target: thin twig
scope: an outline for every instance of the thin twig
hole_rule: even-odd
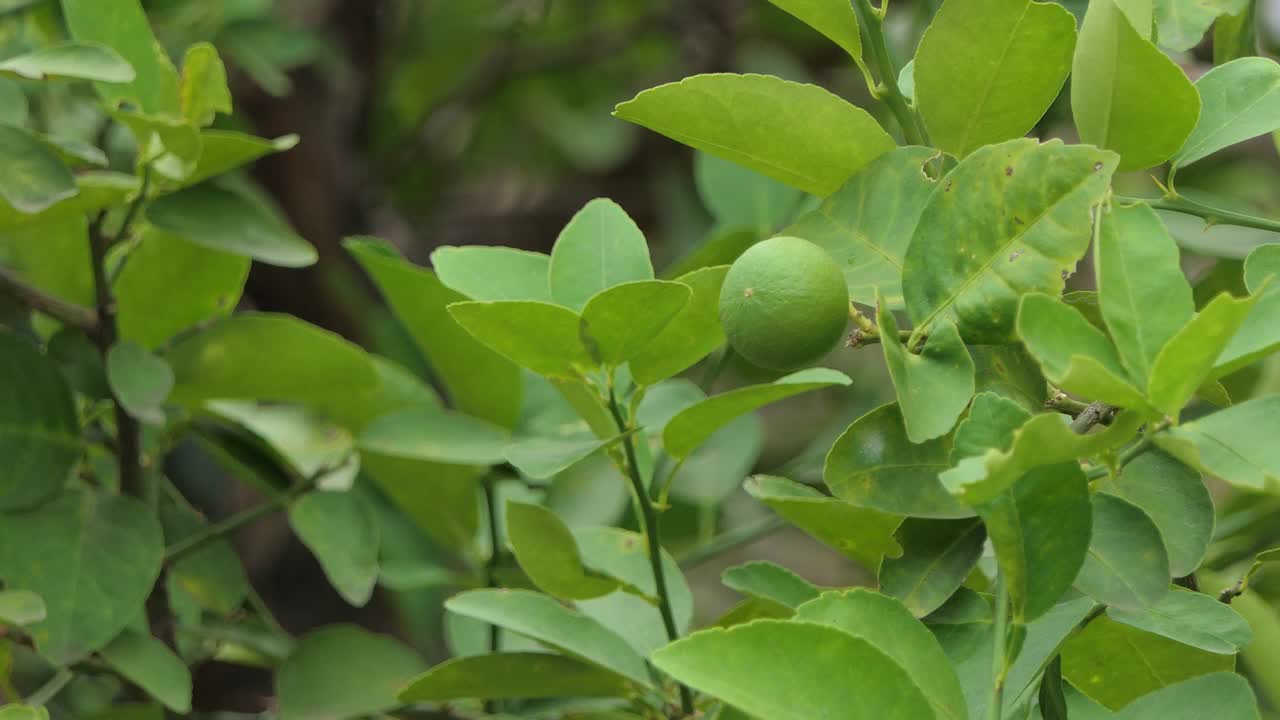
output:
[[[1079,414],[1071,424],[1071,429],[1078,434],[1087,433],[1093,426],[1104,422],[1113,415],[1116,409],[1108,404],[1100,402],[1093,402],[1088,405]]]
[[[1163,210],[1196,216],[1205,220],[1207,226],[1220,225],[1231,225],[1264,230],[1280,233],[1280,221],[1245,214],[1206,205],[1186,198],[1180,195],[1173,194],[1162,198],[1117,197],[1116,200],[1125,203],[1144,203],[1157,210]]]
[[[487,476],[482,481],[487,513],[486,521],[488,527],[491,550],[490,555],[485,565],[485,582],[487,587],[494,588],[499,586],[497,573],[501,559],[501,543],[498,523],[499,517],[496,494],[494,485],[495,479],[491,476]],[[488,641],[490,653],[498,653],[501,648],[501,627],[496,624],[490,624]],[[492,715],[502,710],[497,699],[488,698],[483,701],[484,713]]]
[[[0,291],[26,307],[50,317],[68,326],[83,330],[91,339],[98,334],[98,316],[95,310],[75,303],[69,302],[50,294],[27,282],[18,274],[8,268],[0,267]]]

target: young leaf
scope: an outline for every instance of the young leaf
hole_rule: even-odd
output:
[[[1166,687],[1138,698],[1128,705],[1116,716],[1118,720],[1198,720],[1202,718],[1215,717],[1234,720],[1260,720],[1256,696],[1248,681],[1240,675],[1232,672],[1218,672],[1187,680]]]
[[[863,60],[862,55],[861,37],[857,16],[851,6],[843,0],[770,0],[771,3],[797,18],[822,34],[846,51],[854,62],[861,64]]]
[[[431,262],[440,280],[445,286],[462,294],[473,300],[485,301],[522,300],[552,302],[548,276],[550,257],[546,254],[498,246],[442,246],[431,252]]]
[[[542,652],[504,652],[454,658],[433,667],[425,673],[415,678],[398,693],[399,701],[406,703],[435,702],[473,698],[488,699],[528,699],[570,697],[626,697],[633,691],[630,683],[623,677],[602,668],[568,657]]]
[[[227,85],[226,70],[214,46],[206,41],[188,46],[183,60],[180,90],[181,115],[194,125],[203,127],[212,123],[217,113],[230,114],[232,110],[232,97]]]
[[[1164,598],[1169,588],[1170,572],[1164,544],[1156,525],[1140,508],[1116,496],[1100,493],[1093,497],[1093,529],[1087,557],[1075,581],[1076,587],[1102,604],[1128,610],[1139,610],[1152,607]]]
[[[826,457],[823,480],[836,496],[855,505],[895,514],[937,518],[961,518],[973,516],[973,512],[950,495],[938,479],[938,473],[949,467],[950,441],[946,437],[914,445],[908,438],[898,404],[889,404],[871,411],[854,422],[836,441]]]
[[[606,366],[614,367],[631,359],[645,350],[650,344],[688,304],[693,290],[679,282],[644,280],[619,284],[602,291],[590,298],[582,310],[580,325],[580,335],[589,352]]]
[[[162,407],[174,385],[174,374],[168,363],[164,359],[152,354],[143,346],[135,342],[127,340],[112,346],[106,357],[106,374],[113,395],[131,416],[152,425],[161,425],[166,421]]]
[[[390,636],[374,634],[350,625],[331,625],[304,635],[276,671],[275,680],[279,717],[283,720],[305,720],[317,718],[353,718],[379,714],[398,706],[397,690],[426,669],[421,657]]]
[[[893,141],[868,113],[818,86],[796,83],[765,75],[704,74],[647,90],[615,108],[615,116],[648,128],[697,149],[743,165],[782,182],[823,198],[836,191],[844,181],[879,155],[894,148]]]
[[[590,298],[607,289],[626,282],[652,279],[654,274],[645,237],[635,223],[617,203],[604,198],[598,198],[586,204],[561,231],[552,249],[548,274],[550,293],[555,302],[580,313]]]
[[[136,618],[159,575],[163,551],[162,531],[155,517],[141,501],[125,496],[72,491],[31,511],[8,514],[0,524],[0,576],[4,576],[7,588],[29,590],[46,600],[47,618],[27,629],[40,654],[59,665],[77,661],[105,645]]]
[[[0,624],[23,626],[39,622],[47,618],[47,610],[43,599],[36,593],[25,590],[0,590]]]
[[[721,699],[752,715],[777,720],[809,720],[820,717],[838,717],[856,720],[899,718],[936,718],[935,713],[917,682],[893,659],[870,642],[829,625],[781,620],[760,620],[726,629],[703,630],[657,651],[651,660],[657,667],[683,683]]]
[[[992,392],[984,392],[975,395],[965,419],[959,423],[954,434],[951,460],[957,463],[967,457],[983,455],[989,450],[1006,451],[1010,449],[1017,430],[1033,416],[1023,405]]]
[[[1163,47],[1176,52],[1189,51],[1199,44],[1209,27],[1220,15],[1240,13],[1244,8],[1248,0],[1209,0],[1205,1],[1187,0],[1155,0],[1153,4],[1159,43]]]
[[[560,305],[529,301],[499,301],[495,302],[459,302],[448,305],[448,311],[453,320],[484,345],[515,363],[544,376],[569,379],[575,378],[581,370],[596,365],[583,342],[580,331],[581,318],[578,313]]]
[[[643,659],[619,636],[595,620],[563,606],[548,596],[525,590],[499,590],[486,589],[464,592],[449,599],[445,605],[450,611],[499,626],[626,677],[644,687],[652,685]]]
[[[100,44],[73,42],[41,48],[0,61],[0,75],[21,79],[42,80],[59,78],[96,81],[108,83],[129,83],[135,79],[134,70],[126,60],[113,50]]]
[[[924,166],[938,153],[930,148],[909,146],[894,149],[876,158],[815,209],[807,213],[783,231],[783,235],[803,238],[820,246],[842,265],[852,301],[869,305],[874,304],[878,290],[890,308],[897,309],[903,306],[901,282],[904,257],[921,212],[937,183],[924,172]]]
[[[215,185],[201,184],[156,199],[146,208],[147,219],[159,229],[212,249],[243,255],[268,264],[284,267],[302,267],[316,263],[316,250],[304,239],[297,235],[275,211],[253,198]]]
[[[919,354],[912,354],[899,340],[896,319],[883,303],[879,303],[877,318],[881,333],[881,345],[905,423],[908,438],[914,443],[920,443],[949,433],[973,396],[975,367],[954,323],[946,318],[934,324]]]
[[[191,711],[192,689],[192,679],[185,662],[161,641],[150,635],[127,629],[99,652],[106,664],[127,680],[136,685],[175,713],[185,714]]]
[[[1075,19],[1061,5],[1023,0],[948,0],[938,11],[919,43],[914,66],[914,101],[934,142],[943,150],[961,159],[981,146],[1021,137],[1033,128],[1058,95],[1069,73],[1075,40]]]
[[[930,331],[934,321],[946,317],[954,318],[965,340],[1004,343],[1012,337],[1018,298],[1024,293],[1037,291],[1058,294],[1064,285],[1063,273],[1073,269],[1088,247],[1091,208],[1101,200],[1117,162],[1115,154],[1085,146],[1067,146],[1056,140],[1044,143],[1023,139],[984,147],[970,155],[944,177],[922,212],[904,260],[903,283],[906,305],[917,335]]]
[[[770,384],[747,386],[711,397],[687,408],[676,415],[668,422],[663,433],[663,441],[666,452],[676,459],[684,459],[718,430],[737,417],[774,402],[803,393],[828,387],[849,385],[852,381],[840,372],[825,368],[810,368],[783,377]]]
[[[981,522],[974,518],[951,520],[908,518],[897,531],[896,537],[902,548],[901,557],[885,561],[879,576],[881,592],[900,600],[915,617],[924,617],[938,608],[961,586],[981,557],[986,538],[986,532]]]
[[[302,542],[314,555],[332,586],[351,606],[362,607],[369,601],[379,574],[378,558],[381,541],[381,532],[378,519],[368,501],[354,492],[315,491],[308,493],[291,504],[288,511],[289,524]]]
[[[1156,434],[1153,439],[1164,450],[1190,465],[1239,487],[1259,491],[1273,490],[1280,481],[1280,443],[1274,442],[1274,419],[1280,411],[1280,395],[1268,395],[1255,398]]]
[[[724,585],[745,595],[767,599],[794,608],[818,597],[820,592],[815,586],[789,570],[773,563],[761,561],[756,561],[728,568],[722,573],[721,580]]]
[[[1248,622],[1229,606],[1210,596],[1180,588],[1173,588],[1159,603],[1147,609],[1137,610],[1108,607],[1107,615],[1115,621],[1217,654],[1234,655],[1254,640]]]
[[[77,413],[73,395],[57,365],[28,341],[9,332],[0,331],[0,376],[10,379],[0,397],[0,458],[0,510],[13,510],[27,508],[42,504],[60,493],[80,456],[80,434]]]
[[[1256,295],[1238,299],[1224,293],[1218,296],[1177,332],[1161,350],[1153,362],[1147,394],[1153,406],[1169,416],[1176,418],[1182,408],[1209,377],[1216,360],[1245,321],[1258,299]]]
[[[180,116],[162,113],[144,113],[129,106],[107,111],[111,117],[129,129],[134,137],[139,152],[135,164],[148,166],[166,180],[185,185],[196,166],[202,150],[198,128]]]
[[[897,558],[904,552],[894,537],[894,532],[903,521],[900,517],[868,508],[860,508],[838,499],[824,495],[816,489],[779,477],[758,475],[750,478],[743,484],[747,492],[768,506],[792,524],[816,539],[834,548],[874,572],[879,568],[884,557]]]
[[[1257,302],[1219,357],[1215,361],[1213,376],[1220,377],[1252,363],[1280,349],[1280,281],[1272,278],[1280,278],[1280,244],[1260,245],[1250,252],[1244,263],[1244,280],[1248,291],[1258,296]]]
[[[1074,119],[1082,141],[1117,152],[1121,156],[1118,171],[1140,170],[1159,164],[1176,154],[1197,124],[1201,102],[1196,89],[1177,64],[1148,40],[1145,28],[1127,17],[1116,0],[1099,0],[1089,3],[1076,47],[1072,69],[1071,102]]]
[[[508,539],[521,567],[536,586],[551,595],[567,600],[585,600],[609,594],[621,587],[618,581],[588,567],[583,563],[577,543],[569,529],[553,511],[538,505],[508,501],[505,514]]]
[[[1193,573],[1198,567],[1213,536],[1215,518],[1213,502],[1199,472],[1158,450],[1141,454],[1126,465],[1115,479],[1108,477],[1100,481],[1099,490],[1119,497],[1142,509],[1159,529],[1168,555],[1171,575],[1181,577]]]
[[[630,360],[629,365],[634,380],[641,385],[649,385],[672,376],[688,368],[725,342],[725,336],[718,316],[719,294],[729,266],[719,265],[695,270],[677,277],[676,281],[690,288],[692,295],[689,301],[644,348]]]
[[[113,106],[125,101],[132,103],[145,112],[177,114],[179,110],[179,81],[176,69],[165,51],[156,39],[139,0],[121,0],[105,4],[97,0],[61,0],[62,13],[72,40],[84,43],[96,43],[112,48],[135,71],[135,77],[127,85],[104,82],[95,83],[98,94]]]
[[[0,199],[18,212],[30,215],[47,209],[60,201],[76,195],[78,190],[71,173],[56,155],[25,130],[0,124],[0,156],[5,157],[5,171],[0,177]]]
[[[509,433],[503,428],[483,420],[440,408],[421,407],[397,411],[379,418],[368,425],[360,435],[359,444],[361,449],[395,457],[451,464],[490,465],[504,462],[504,450],[510,439]]]

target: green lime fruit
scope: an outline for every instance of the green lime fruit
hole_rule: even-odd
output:
[[[719,317],[732,348],[752,364],[780,371],[796,369],[816,361],[832,349],[844,333],[847,324],[849,299],[845,279],[839,266],[826,251],[809,241],[793,237],[775,237],[752,246],[735,261],[726,276],[719,301]]]

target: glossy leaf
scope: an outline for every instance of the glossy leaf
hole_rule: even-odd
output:
[[[1229,606],[1210,596],[1180,588],[1173,588],[1160,602],[1144,610],[1130,610],[1109,606],[1107,613],[1111,619],[1138,629],[1157,634],[1185,644],[1218,654],[1233,655],[1249,645],[1253,638],[1248,622]]]
[[[1025,0],[950,0],[937,11],[916,52],[914,68],[914,101],[934,142],[943,150],[962,159],[983,145],[1022,137],[1035,126],[1057,96],[1069,73],[1075,40],[1075,19],[1060,5]]]
[[[1274,443],[1274,428],[1271,423],[1280,411],[1280,395],[1266,395],[1238,404],[1156,434],[1153,438],[1161,448],[1193,467],[1240,487],[1257,491],[1274,490],[1280,487],[1280,444]]]
[[[436,702],[470,698],[499,699],[527,699],[569,697],[626,697],[632,690],[625,677],[572,658],[548,653],[530,652],[505,652],[454,658],[435,666],[425,673],[413,679],[399,694],[399,699],[405,703]]]
[[[100,44],[88,43],[67,43],[41,48],[0,61],[0,75],[31,80],[42,80],[59,78],[97,81],[109,83],[129,83],[135,79],[134,70],[125,59],[113,50]]]
[[[578,313],[559,305],[529,301],[502,301],[498,302],[462,302],[450,304],[447,309],[453,319],[477,340],[500,355],[521,366],[545,376],[561,378],[574,378],[578,372],[577,368],[588,368],[595,365],[580,335],[581,318]]]
[[[1064,284],[1063,273],[1072,271],[1088,247],[1092,206],[1100,201],[1118,161],[1114,154],[1085,146],[1067,146],[1056,140],[1044,143],[1024,139],[983,147],[966,158],[940,181],[941,185],[925,206],[905,257],[903,279],[906,306],[917,335],[930,330],[935,320],[953,318],[967,341],[1006,342],[1012,335],[1019,296],[1028,292],[1059,293]]]
[[[524,300],[552,302],[548,276],[550,258],[546,254],[499,246],[441,246],[431,253],[431,262],[441,282],[447,287],[476,301]]]
[[[508,501],[505,508],[507,537],[521,567],[536,586],[551,595],[568,600],[587,599],[603,596],[619,588],[620,582],[588,567],[583,562],[577,543],[569,529],[552,510],[537,505]]]
[[[607,289],[626,282],[652,279],[654,275],[645,238],[635,223],[616,202],[598,197],[583,207],[561,231],[552,249],[548,274],[550,293],[554,302],[580,313],[590,298]]]
[[[1099,490],[1119,497],[1142,509],[1158,528],[1167,552],[1171,574],[1180,577],[1193,573],[1198,567],[1212,538],[1215,524],[1214,506],[1208,490],[1198,472],[1157,449],[1140,455],[1126,465],[1115,479],[1108,477],[1099,482]]]
[[[955,324],[945,319],[934,324],[919,354],[910,353],[898,337],[896,320],[881,302],[876,318],[881,331],[881,345],[904,420],[908,438],[915,444],[948,434],[973,397],[975,367]]]
[[[1102,604],[1128,610],[1139,610],[1154,606],[1164,598],[1170,586],[1169,563],[1162,538],[1154,522],[1138,507],[1116,496],[1100,493],[1093,497],[1093,529],[1088,554],[1075,582],[1076,587]]]
[[[152,354],[144,347],[136,342],[124,341],[113,346],[106,356],[106,368],[107,378],[114,396],[130,415],[144,422],[155,425],[163,424],[165,419],[162,406],[174,386],[174,374],[168,363],[164,359]]]
[[[725,343],[725,336],[718,315],[719,294],[729,266],[718,265],[695,270],[677,277],[676,281],[690,288],[692,295],[688,302],[630,361],[629,365],[634,380],[641,385],[649,385],[672,376],[686,369]]]
[[[44,356],[28,341],[8,332],[0,332],[0,377],[11,378],[0,391],[0,455],[6,459],[0,465],[0,510],[12,510],[35,506],[55,497],[65,485],[80,455],[80,436],[77,412],[70,388],[56,364]]]
[[[1244,264],[1244,278],[1248,291],[1258,295],[1257,303],[1216,361],[1213,373],[1218,378],[1280,349],[1280,278],[1280,264],[1280,244],[1260,245],[1249,253]]]
[[[397,694],[405,684],[426,669],[422,660],[410,649],[391,637],[372,633],[350,625],[331,625],[304,635],[275,674],[275,683],[281,720],[313,720],[319,718],[343,720],[367,716],[390,710],[399,705]]]
[[[389,456],[452,464],[490,465],[502,462],[510,436],[505,429],[488,422],[449,410],[423,407],[398,411],[382,417],[369,424],[360,435],[359,443],[361,448]]]
[[[1155,407],[1171,417],[1177,417],[1181,409],[1209,377],[1217,359],[1246,320],[1259,297],[1253,296],[1238,299],[1224,293],[1216,297],[1171,338],[1155,359],[1148,388],[1148,396]]]
[[[765,75],[704,74],[646,90],[615,109],[615,116],[648,128],[694,148],[743,165],[782,182],[823,198],[836,191],[844,181],[879,155],[893,149],[893,141],[868,113],[819,87],[796,83]]]
[[[127,629],[99,652],[103,659],[116,672],[176,713],[183,714],[190,712],[192,697],[192,677],[184,661],[160,640],[150,635]]]
[[[793,608],[818,597],[820,592],[817,587],[785,568],[773,563],[761,561],[756,561],[728,568],[722,573],[721,580],[724,585],[743,594],[769,600]]]
[[[615,285],[593,296],[582,310],[580,329],[582,340],[591,355],[607,366],[613,367],[629,360],[645,351],[651,343],[687,305],[692,297],[692,289],[678,282],[651,280],[644,280]]]
[[[879,576],[881,592],[900,600],[915,617],[924,617],[943,605],[964,582],[981,557],[986,538],[985,528],[976,518],[945,520],[919,518],[908,518],[897,531],[896,538],[903,548],[901,557],[885,561]]]
[[[1071,103],[1076,126],[1082,141],[1117,152],[1121,156],[1118,171],[1140,170],[1156,165],[1174,156],[1191,134],[1199,116],[1201,103],[1196,89],[1177,64],[1147,39],[1148,32],[1139,24],[1131,22],[1116,0],[1101,0],[1089,3],[1076,47],[1072,70]]]
[[[381,541],[381,531],[377,516],[367,500],[354,492],[332,492],[318,491],[309,493],[290,504],[288,512],[289,524],[300,539],[314,555],[332,586],[350,605],[362,607],[370,600],[379,573],[378,557]]]
[[[813,28],[839,46],[857,63],[862,63],[862,48],[858,20],[853,8],[842,0],[770,0],[770,2]]]
[[[96,82],[97,93],[114,106],[125,100],[150,113],[177,113],[179,109],[178,74],[167,54],[155,38],[141,3],[137,0],[121,0],[108,4],[95,0],[61,0],[62,11],[71,39],[83,43],[95,43],[109,47],[121,56],[134,70],[136,76],[127,84]]]
[[[217,113],[228,114],[232,113],[232,97],[227,85],[226,69],[215,47],[207,42],[200,42],[187,47],[182,65],[179,93],[182,115],[190,122],[198,126],[206,126],[212,123]]]
[[[0,199],[18,212],[30,215],[47,209],[59,202],[78,194],[77,186],[70,172],[57,156],[34,137],[22,129],[0,124],[0,156],[5,157],[5,171],[0,178]]]
[[[210,184],[201,184],[156,199],[147,207],[146,218],[159,229],[206,247],[249,257],[264,263],[286,267],[302,267],[315,263],[318,257],[315,248],[295,233],[277,213],[260,202],[240,193]]]

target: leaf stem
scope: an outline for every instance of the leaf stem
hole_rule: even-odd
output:
[[[899,123],[908,144],[926,146],[930,144],[926,133],[914,112],[908,104],[897,83],[897,71],[887,49],[883,27],[887,1],[883,0],[881,9],[874,8],[869,0],[854,0],[852,4],[869,41],[871,60],[880,78],[878,85],[872,88],[873,93],[882,98]]]
[[[992,682],[991,696],[987,712],[987,720],[1001,720],[1003,707],[1003,693],[1007,668],[1009,601],[1007,582],[1001,573],[997,573],[996,582],[995,611],[993,627]]]
[[[69,302],[46,292],[27,282],[18,274],[8,268],[0,267],[0,291],[26,307],[50,317],[68,326],[82,330],[92,338],[98,334],[98,315],[94,309]]]
[[[633,438],[633,434],[619,407],[611,376],[609,377],[608,402],[610,411],[619,432],[625,434],[623,441],[627,472],[640,513],[641,529],[646,538],[648,553],[658,601],[658,606],[669,641],[677,640],[679,635],[665,578],[665,572],[662,560],[660,537],[660,523],[651,498],[640,475]],[[694,712],[692,692],[684,685],[678,683],[682,713],[687,716]]]
[[[68,668],[60,668],[51,678],[25,698],[24,704],[36,707],[43,706],[53,699],[75,676],[74,672]]]
[[[1208,206],[1175,193],[1172,193],[1161,198],[1116,197],[1118,201],[1126,203],[1144,203],[1157,210],[1163,210],[1201,217],[1206,222],[1206,226],[1221,225],[1232,225],[1257,229],[1280,233],[1280,220],[1274,220]]]

